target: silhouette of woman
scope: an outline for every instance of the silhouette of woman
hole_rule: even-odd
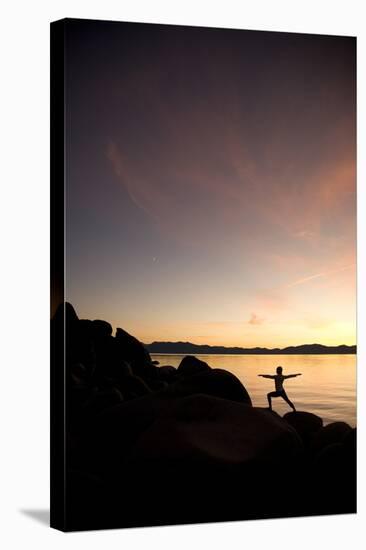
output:
[[[278,366],[276,370],[277,375],[271,375],[261,374],[257,375],[264,378],[275,379],[275,391],[268,393],[267,397],[269,405],[269,409],[272,410],[272,404],[271,399],[274,397],[282,397],[289,405],[295,412],[296,410],[294,404],[290,401],[285,391],[283,386],[284,380],[289,378],[293,378],[301,375],[301,373],[287,375],[283,375],[282,372],[283,370],[281,366]]]

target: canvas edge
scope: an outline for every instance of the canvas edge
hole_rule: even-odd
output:
[[[51,229],[50,240],[51,312],[50,348],[51,352],[50,357],[50,526],[66,532],[66,496],[65,492],[66,484],[66,450],[65,439],[66,435],[65,408],[65,337],[64,322],[56,323],[52,320],[58,307],[65,304],[64,297],[64,253],[65,245],[64,232],[65,226],[64,217],[65,137],[65,20],[50,23],[50,225]]]

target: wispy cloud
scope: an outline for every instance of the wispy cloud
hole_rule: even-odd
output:
[[[107,157],[111,163],[115,174],[126,190],[134,204],[155,220],[159,218],[150,205],[151,201],[161,204],[163,209],[166,205],[166,198],[163,192],[156,186],[152,184],[146,179],[142,177],[133,170],[130,169],[129,163],[119,147],[114,141],[109,141],[107,148]]]
[[[289,288],[303,284],[304,284],[312,280],[324,277],[347,270],[351,269],[355,267],[355,263],[335,269],[318,273],[299,279],[285,286]]]
[[[294,233],[293,234],[294,237],[299,238],[314,238],[316,235],[316,233],[312,231],[306,230],[302,230]]]
[[[289,288],[303,284],[315,279],[322,277],[323,277],[327,274],[325,272],[321,272],[310,276],[299,279],[287,285],[287,288]]]

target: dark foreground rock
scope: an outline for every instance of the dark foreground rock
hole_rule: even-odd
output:
[[[168,365],[164,365],[159,367],[158,372],[158,377],[159,379],[168,383],[174,382],[177,378],[178,374],[177,375],[177,370],[175,367]]]
[[[312,452],[319,452],[323,449],[330,445],[335,444],[342,444],[346,436],[352,432],[352,428],[348,424],[344,422],[336,422],[326,425],[328,426],[323,427],[316,433],[312,442]]]
[[[356,512],[356,473],[357,469],[356,440],[356,428],[347,434],[340,443],[332,443],[323,448],[315,457],[312,468],[314,483],[318,488],[317,500],[314,503],[314,513],[324,513],[323,510],[328,510],[330,514]]]
[[[301,452],[302,445],[297,433],[280,418],[266,410],[207,395],[196,395],[181,398],[170,403],[170,407],[164,411],[141,437],[130,451],[128,457],[129,461],[158,461],[162,463],[174,461],[180,463],[187,461],[201,464],[214,464],[223,466],[244,465],[257,461],[269,465],[280,464],[284,457],[290,460]]]
[[[110,409],[98,417],[83,441],[84,460],[88,465],[87,475],[102,481],[103,486],[119,488],[123,497],[119,502],[113,501],[113,510],[108,509],[114,518],[117,509],[129,525],[137,525],[239,519],[254,517],[280,516],[293,505],[292,490],[288,488],[284,510],[281,495],[276,495],[276,507],[265,496],[266,491],[274,491],[278,482],[276,473],[283,469],[289,474],[301,463],[302,443],[296,431],[275,413],[229,400],[201,394],[176,398],[161,393],[134,400]],[[80,471],[80,464],[75,463],[74,470]]]
[[[314,414],[307,412],[299,411],[294,412],[290,412],[285,414],[283,418],[292,426],[293,426],[304,442],[305,444],[309,443],[312,439],[319,431],[322,427],[323,423],[322,419],[318,416]]]

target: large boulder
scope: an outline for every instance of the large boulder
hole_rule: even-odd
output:
[[[276,496],[275,507],[267,494],[274,494],[278,487],[278,476],[284,471],[291,480],[302,452],[302,443],[296,432],[280,417],[265,409],[260,409],[225,399],[197,394],[165,403],[166,409],[135,440],[123,462],[124,471],[129,472],[124,488],[132,497],[128,499],[131,517],[146,517],[151,524],[159,523],[161,516],[169,523],[219,521],[271,516],[285,514],[289,509],[294,510],[294,494],[286,478],[282,484],[284,499],[281,494]],[[143,488],[144,499],[142,500],[139,486]]]
[[[158,368],[158,379],[170,383],[176,380],[177,376],[177,369],[174,367],[170,365],[163,365]]]
[[[110,337],[112,334],[113,329],[110,323],[106,321],[97,319],[99,320],[96,320],[92,321],[92,330],[94,338],[95,339],[97,340]]]
[[[117,328],[115,339],[117,349],[118,357],[126,361],[130,364],[134,374],[149,379],[154,378],[158,375],[156,374],[157,368],[152,361],[149,353],[139,340],[121,328]]]
[[[96,355],[90,332],[90,326],[86,325],[86,321],[79,320],[74,308],[70,303],[66,302],[59,305],[51,322],[51,331],[53,358],[52,359],[52,366],[58,374],[66,366],[66,381],[68,389],[73,388],[79,385],[85,386],[91,384],[91,379],[95,371],[96,365]]]
[[[294,428],[301,437],[304,443],[308,444],[322,427],[323,423],[322,419],[316,415],[308,412],[300,411],[294,411],[285,414],[283,418]]]
[[[59,304],[53,317],[52,320],[59,324],[65,323],[66,327],[70,324],[74,323],[74,322],[78,321],[78,317],[74,308],[68,301],[63,303]]]
[[[356,508],[357,472],[356,463],[355,430],[351,430],[344,438],[341,443],[333,443],[323,448],[315,457],[312,470],[313,493],[315,489],[317,493],[317,498],[314,504],[313,514],[319,511],[329,513],[356,513]]]
[[[179,365],[177,370],[178,374],[186,377],[194,375],[199,373],[206,372],[210,370],[210,366],[205,362],[200,360],[194,356],[185,356],[181,361]]]
[[[179,380],[174,384],[170,386],[170,391],[176,396],[184,396],[196,394],[205,394],[234,401],[251,405],[251,399],[247,391],[239,379],[233,374],[225,370],[219,369],[210,369],[207,371]]]
[[[302,443],[295,430],[281,418],[265,409],[258,408],[211,396],[198,394],[178,399],[170,404],[169,410],[165,407],[165,414],[161,415],[142,433],[129,453],[130,460],[138,462],[142,460],[148,463],[165,462],[208,464],[218,464],[225,466],[251,464],[255,462],[261,464],[278,464],[297,455],[302,449]]]
[[[132,399],[143,396],[151,392],[151,390],[141,377],[136,376],[132,375],[130,376],[126,376],[120,383],[119,387],[123,393],[126,399]]]
[[[97,473],[104,478],[112,478],[126,475],[120,465],[134,443],[149,427],[157,418],[160,413],[159,400],[155,394],[146,394],[145,396],[125,401],[119,405],[106,409],[100,414],[93,417],[85,427],[80,439],[80,443],[77,455],[85,457],[85,468],[92,473]]]
[[[272,462],[290,459],[302,449],[301,441],[295,430],[279,416],[265,409],[255,408],[245,404],[202,394],[181,397],[171,396],[168,391],[143,396],[106,410],[97,416],[84,434],[86,441],[84,445],[88,459],[98,465],[97,470],[109,474],[117,475],[122,461],[128,459],[130,467],[144,461],[143,468],[160,467],[159,461],[164,469],[173,462],[183,464],[187,461],[193,461],[193,465],[204,462],[222,466],[245,464],[252,462]]]
[[[321,428],[315,435],[312,444],[312,448],[313,452],[318,452],[330,445],[341,443],[348,434],[352,432],[352,428],[348,424],[344,422],[335,422],[329,424],[326,426]]]

